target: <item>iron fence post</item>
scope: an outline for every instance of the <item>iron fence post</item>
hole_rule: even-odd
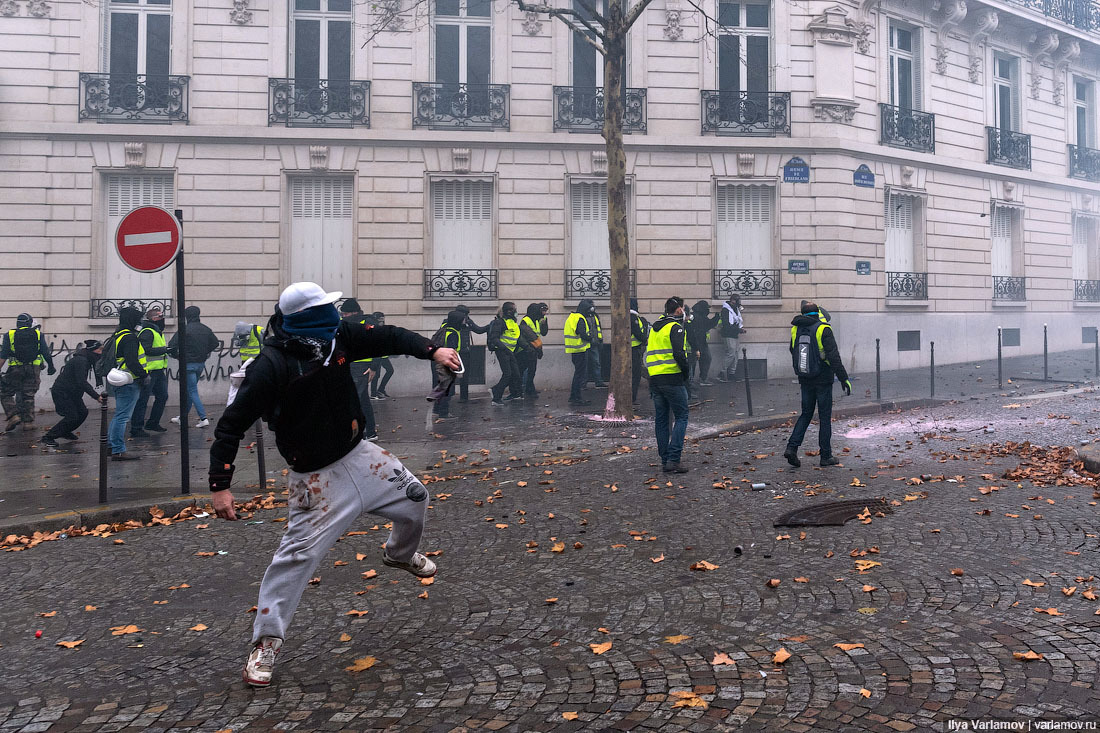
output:
[[[881,370],[880,347],[880,339],[876,337],[876,400],[881,401],[882,397],[881,388]]]
[[[998,383],[998,388],[1003,390],[1003,377],[1002,354],[1002,343],[1003,339],[1002,328],[998,326],[997,333],[997,361]]]
[[[749,416],[753,416],[753,410],[749,377],[748,372],[747,349],[742,348],[742,360],[745,390],[747,407]]]
[[[934,341],[930,341],[930,397],[935,398],[935,368],[934,345]]]
[[[1044,341],[1043,364],[1044,381],[1049,381],[1048,364],[1048,331],[1047,324],[1043,324]]]

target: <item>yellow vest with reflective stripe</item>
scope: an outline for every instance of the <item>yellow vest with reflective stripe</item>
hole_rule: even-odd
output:
[[[21,361],[14,356],[14,342],[17,331],[24,330],[31,330],[35,332],[38,340],[38,350],[35,358],[30,364],[37,366],[44,364],[44,359],[41,354],[43,338],[42,334],[31,326],[15,329],[9,330],[8,334],[9,342],[9,346],[12,350],[13,356],[8,360],[8,364],[12,366],[22,365],[26,362]]]
[[[827,323],[819,323],[816,329],[816,339],[819,349],[819,354],[823,363],[830,364],[826,358],[823,346],[823,333],[826,328],[831,328],[831,325]],[[792,326],[791,331],[791,344],[790,348],[794,350],[796,341],[798,328],[797,326]]]
[[[526,323],[529,327],[534,332],[536,336],[541,336],[539,329],[535,323],[530,317],[525,315],[521,320],[522,323]]]
[[[645,332],[645,328],[641,316],[635,315],[634,317],[640,331],[644,334]],[[642,345],[642,341],[633,335],[633,331],[632,329],[631,343],[631,347],[637,347]]]
[[[166,369],[168,362],[167,354],[163,352],[160,356],[146,359],[148,360],[145,365],[148,371]],[[147,330],[153,331],[153,338],[151,346],[154,348],[163,348],[167,345],[162,333],[155,328],[148,327],[140,330],[139,335]]]
[[[680,325],[672,320],[659,328],[655,327],[651,328],[648,339],[646,354],[646,366],[650,376],[665,374],[676,374],[681,373],[681,369],[675,360],[671,338],[671,328],[675,325]],[[684,347],[685,353],[687,347],[686,330],[684,336]]]
[[[505,319],[505,329],[500,336],[499,341],[510,351],[515,351],[520,335],[520,328],[514,319]]]
[[[125,360],[119,348],[120,343],[123,337],[128,334],[133,334],[137,339],[137,335],[130,329],[125,329],[116,333],[114,342],[117,368],[128,373],[132,376],[136,376],[129,370],[125,364]],[[147,368],[147,360],[144,348],[138,340],[138,348],[139,362],[143,369]]]
[[[457,339],[457,345],[453,347],[448,347],[457,350],[461,350],[461,332],[453,327],[444,325],[444,346],[447,341],[447,335],[452,333],[456,335]]]
[[[586,351],[590,348],[590,343],[577,335],[577,324],[585,318],[581,313],[573,312],[567,317],[564,327],[564,340],[566,353],[582,353]]]
[[[240,355],[243,361],[258,355],[262,347],[262,339],[263,329],[254,325],[250,331],[249,338],[246,344],[240,348]]]
[[[594,323],[594,328],[589,329],[594,332],[595,337],[597,341],[602,341],[602,329],[601,324],[599,318],[597,314],[593,313],[592,316]]]

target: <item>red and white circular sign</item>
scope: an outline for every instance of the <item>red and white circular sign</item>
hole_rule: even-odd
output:
[[[119,224],[115,234],[116,249],[123,263],[135,271],[146,273],[157,272],[169,266],[175,259],[181,247],[182,235],[179,223],[173,214],[165,209],[155,206],[143,206],[130,211]]]

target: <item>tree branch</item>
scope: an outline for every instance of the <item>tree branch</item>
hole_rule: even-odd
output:
[[[624,30],[629,30],[641,15],[647,7],[651,4],[652,0],[640,0],[635,6],[630,9],[624,20]]]
[[[534,12],[557,18],[567,25],[584,40],[595,48],[601,55],[605,54],[605,49],[602,43],[598,43],[596,39],[602,42],[606,41],[606,36],[602,30],[597,28],[581,14],[571,9],[565,8],[554,8],[547,5],[531,5],[521,0],[515,0],[519,9],[523,12]],[[578,27],[577,23],[580,23],[582,27]]]
[[[700,5],[696,0],[687,0],[688,4],[701,14],[704,20],[704,34],[718,38],[717,28],[721,26],[718,19],[708,14]],[[712,25],[715,30],[712,30]]]

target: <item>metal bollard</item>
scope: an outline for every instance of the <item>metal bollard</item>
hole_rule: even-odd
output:
[[[107,485],[108,475],[108,409],[107,402],[105,399],[101,404],[100,442],[99,461],[99,504],[106,504],[108,500],[108,489]]]
[[[997,342],[997,362],[998,384],[998,389],[1003,389],[1003,377],[1002,354],[1002,328],[998,327],[997,333],[998,337]]]
[[[259,485],[261,493],[266,490],[266,470],[264,448],[264,439],[263,420],[258,420],[255,426],[256,446],[259,477]]]
[[[753,410],[747,360],[747,349],[742,348],[742,361],[747,408],[749,416],[753,416]]]
[[[934,341],[930,341],[930,394],[931,398],[935,398],[935,368],[934,345]]]
[[[1094,378],[1100,379],[1100,328],[1097,328],[1094,340]]]
[[[880,339],[876,337],[876,400],[881,401],[882,397],[881,388],[881,370],[880,347]]]
[[[1048,335],[1047,324],[1043,323],[1044,335],[1044,346],[1043,365],[1044,381],[1049,381],[1048,364]]]

